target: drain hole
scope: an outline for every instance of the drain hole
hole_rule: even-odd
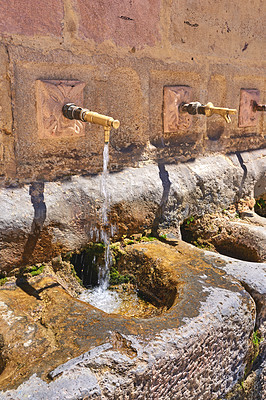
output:
[[[79,253],[74,253],[70,259],[70,263],[73,265],[77,275],[81,279],[82,283],[85,288],[93,288],[99,285],[98,281],[99,265],[102,265],[104,262],[104,245],[100,243],[95,243]]]
[[[99,284],[99,279],[98,274],[101,266],[105,264],[105,246],[101,243],[90,243],[86,248],[78,253],[72,254],[69,260],[82,284],[88,290],[81,292],[80,299],[106,312],[110,312],[130,316],[145,318],[149,318],[158,315],[172,307],[178,295],[176,287],[177,283],[172,278],[168,271],[162,270],[152,262],[148,262],[140,256],[136,257],[129,251],[128,255],[123,246],[121,247],[117,244],[113,245],[112,252],[112,262],[109,273],[110,276],[109,287],[104,289]]]

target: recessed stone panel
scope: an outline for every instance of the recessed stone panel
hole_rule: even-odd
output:
[[[256,126],[258,118],[258,113],[255,111],[253,111],[253,107],[252,105],[253,101],[259,103],[260,92],[256,89],[241,89],[240,94],[239,120],[238,125],[242,128],[247,127]]]
[[[78,136],[85,136],[85,128],[83,122],[76,120],[70,120],[64,117],[62,113],[62,108],[64,104],[71,102],[81,106],[83,103],[83,90],[85,83],[69,80],[37,80],[36,84],[37,88],[37,111],[38,133],[39,138],[43,139],[67,137]]]
[[[171,133],[176,132],[180,130],[184,131],[188,129],[191,125],[192,119],[190,115],[186,113],[182,114],[179,111],[179,105],[182,103],[186,103],[190,102],[192,89],[187,86],[165,86],[164,89],[164,133]]]

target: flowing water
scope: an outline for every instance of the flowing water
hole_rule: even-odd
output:
[[[101,195],[103,199],[102,212],[102,220],[101,239],[105,246],[105,261],[104,265],[99,267],[99,286],[103,291],[107,290],[109,283],[109,269],[111,261],[110,246],[110,233],[108,217],[108,213],[110,201],[110,197],[107,184],[108,180],[108,173],[109,151],[109,143],[104,143],[103,160],[103,172],[101,178]]]
[[[110,313],[119,308],[121,301],[117,292],[108,290],[109,282],[109,272],[112,259],[110,251],[110,238],[113,228],[110,224],[108,218],[108,214],[110,203],[110,195],[108,191],[108,180],[109,144],[105,142],[103,153],[103,170],[101,178],[101,196],[103,200],[101,210],[101,224],[100,239],[104,244],[105,248],[104,265],[99,266],[98,284],[99,286],[93,289],[86,290],[80,297],[81,300],[85,301],[98,308],[106,312]]]
[[[105,252],[104,257],[104,265],[99,265],[98,286],[92,289],[88,289],[79,296],[80,300],[87,302],[96,307],[108,313],[120,313],[129,316],[139,316],[144,317],[153,316],[158,314],[158,309],[150,304],[139,298],[135,289],[131,289],[127,290],[125,287],[121,289],[113,290],[108,290],[109,282],[109,272],[112,261],[110,249],[110,238],[113,234],[114,228],[110,223],[108,219],[108,213],[110,206],[110,195],[108,189],[108,177],[109,145],[105,143],[103,154],[103,170],[101,178],[101,185],[100,187],[102,200],[101,215],[101,229],[98,233],[96,227],[95,228],[92,233],[97,233],[97,237],[104,243]]]

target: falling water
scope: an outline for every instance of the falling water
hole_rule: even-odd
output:
[[[105,246],[105,261],[104,266],[101,266],[99,270],[99,285],[102,290],[106,290],[108,286],[109,282],[109,267],[111,259],[110,252],[110,237],[108,216],[108,212],[110,201],[110,197],[108,191],[107,183],[108,179],[108,173],[109,151],[109,143],[105,143],[104,147],[103,156],[103,171],[101,179],[101,196],[103,197],[102,214],[102,222],[101,239]]]
[[[107,184],[108,180],[109,144],[105,142],[103,154],[103,170],[101,178],[101,194],[103,201],[101,210],[102,226],[100,233],[100,238],[103,242],[105,246],[105,260],[104,265],[100,266],[99,269],[98,282],[99,286],[92,290],[88,290],[80,295],[80,299],[87,302],[96,307],[101,309],[106,312],[110,313],[119,307],[121,302],[117,293],[112,291],[108,290],[109,280],[109,270],[112,258],[111,259],[110,246],[110,237],[113,227],[109,225],[108,213],[110,202],[110,197]]]

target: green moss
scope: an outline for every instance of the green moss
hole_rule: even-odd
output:
[[[73,251],[70,251],[66,253],[63,257],[64,261],[70,261],[70,259],[71,259],[73,255]]]
[[[71,273],[80,285],[83,286],[83,282],[82,281],[77,274],[73,265],[71,263],[70,265],[71,269]]]
[[[45,265],[43,264],[39,265],[39,264],[34,266],[28,267],[26,271],[32,276],[36,276],[42,273],[45,267]]]
[[[199,238],[200,239],[196,239],[198,240],[192,242],[192,244],[198,248],[208,250],[213,250],[213,246],[209,243],[210,242],[204,241]]]
[[[127,283],[131,281],[132,283],[133,278],[131,275],[127,274],[120,274],[118,270],[113,266],[112,266],[110,270],[110,286],[126,283]]]
[[[4,277],[0,279],[0,286],[3,286],[7,281],[7,277]]]
[[[134,244],[135,242],[135,240],[130,239],[126,238],[125,237],[124,242],[126,245]]]
[[[105,247],[104,243],[97,243],[91,242],[87,244],[87,245],[83,250],[88,254],[92,254],[93,256],[98,255],[100,255],[104,253],[105,251]]]
[[[252,342],[254,347],[254,356],[252,360],[252,365],[259,354],[259,350],[260,344],[263,340],[263,338],[258,330],[257,330],[253,332]]]
[[[190,217],[185,220],[185,222],[188,226],[189,225],[195,220],[195,217],[193,216]]]
[[[158,240],[158,239],[152,236],[144,236],[142,237],[137,241],[142,242],[148,242]]]
[[[255,204],[258,208],[262,209],[260,208],[265,208],[266,206],[266,201],[262,198],[256,200],[256,204]]]

